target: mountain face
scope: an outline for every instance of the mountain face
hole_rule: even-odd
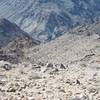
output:
[[[36,40],[35,40],[29,36],[30,35],[20,29],[16,24],[12,23],[9,21],[5,19],[0,19],[0,60],[8,61],[14,63],[18,63],[20,61],[24,54],[24,49],[27,48],[32,47],[30,46],[35,46],[40,43]]]
[[[100,15],[100,0],[0,0],[0,18],[6,18],[13,22],[14,22],[25,31],[31,34],[33,37],[42,41],[43,40],[52,39],[62,34],[67,30],[81,24],[89,23],[93,23]]]
[[[30,42],[35,44],[39,43],[37,42],[31,38],[28,34],[20,29],[16,24],[12,23],[9,21],[5,19],[0,19],[0,47],[4,47],[8,45],[10,43],[15,41],[19,42],[20,39],[21,41],[24,40],[24,41],[27,40],[30,44]]]

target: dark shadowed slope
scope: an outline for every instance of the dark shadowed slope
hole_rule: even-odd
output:
[[[38,44],[38,41],[37,41],[32,38],[25,32],[20,29],[16,24],[12,23],[9,21],[5,19],[0,19],[0,47],[4,47],[8,45],[10,42],[14,42],[15,40],[18,42],[20,42],[16,40],[21,40],[21,39],[24,40],[26,39],[28,44],[28,41],[34,44]]]
[[[20,29],[16,24],[12,23],[9,21],[5,19],[0,19],[0,60],[2,60],[9,61],[13,63],[17,63],[19,58],[21,57],[21,59],[24,55],[24,49],[26,48],[30,48],[30,47],[38,45],[40,42],[36,40],[35,40],[29,36],[30,35]]]

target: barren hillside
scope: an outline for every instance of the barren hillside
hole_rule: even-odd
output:
[[[45,44],[42,44],[33,48],[32,46],[31,48],[25,50],[25,57],[26,57],[22,63],[17,64],[13,64],[8,62],[2,61],[0,61],[0,100],[99,100],[100,98],[100,31],[99,26],[100,28],[100,23],[95,23],[94,25],[88,26],[82,27],[84,26],[78,27],[74,29],[62,36],[58,38],[57,39]]]

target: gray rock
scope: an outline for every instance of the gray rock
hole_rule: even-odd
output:
[[[79,80],[76,80],[76,84],[80,85],[81,84]]]
[[[1,67],[6,70],[11,70],[12,68],[13,67],[9,64],[5,64]]]
[[[60,67],[62,69],[66,69],[66,68],[62,63]]]
[[[47,64],[48,69],[49,68],[53,68],[53,64],[52,63],[48,63],[50,64]]]
[[[90,100],[88,96],[86,95],[80,95],[78,96],[74,96],[69,99],[70,100]]]

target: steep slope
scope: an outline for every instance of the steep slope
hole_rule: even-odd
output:
[[[24,52],[23,50],[24,48],[28,48],[33,46],[37,46],[35,45],[39,44],[39,41],[35,40],[29,36],[30,35],[20,29],[16,24],[12,23],[5,19],[0,19],[0,60],[10,60],[10,57],[13,61],[15,56],[16,60],[18,58],[16,57],[22,56]]]
[[[29,52],[28,50],[29,58],[31,58],[32,62],[35,61],[37,62],[52,63],[50,62],[55,63],[66,63],[64,64],[70,63],[77,60],[82,59],[87,55],[95,54],[99,53],[100,55],[99,49],[100,51],[100,22],[98,22],[94,24],[89,26],[88,25],[86,26],[81,26],[74,29],[68,32],[64,35],[59,38],[56,38],[58,39],[52,41],[49,43],[43,44],[38,47],[37,47],[32,50],[32,48]]]
[[[99,16],[100,18],[100,1],[98,0],[66,0],[68,1],[64,0],[0,0],[0,18],[6,18],[13,22],[14,22],[25,31],[29,33],[34,37],[40,40],[52,39],[62,34],[67,30],[78,25],[86,23],[93,23]]]
[[[38,41],[36,41],[30,37],[27,33],[21,30],[16,24],[12,23],[5,19],[0,19],[0,47],[7,46],[10,42],[14,41],[19,38],[20,39],[25,39],[23,40],[27,39],[27,41],[30,40],[29,42],[33,43],[32,42],[35,44],[38,44]]]

